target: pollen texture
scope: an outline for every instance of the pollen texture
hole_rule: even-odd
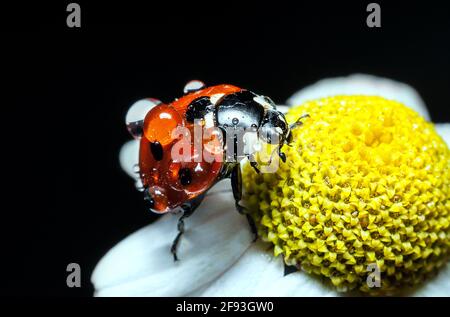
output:
[[[262,239],[273,244],[274,256],[282,255],[287,264],[296,266],[300,269],[323,277],[342,291],[357,289],[365,292],[380,293],[394,292],[402,287],[418,284],[447,262],[450,252],[450,151],[433,126],[414,111],[399,103],[379,97],[363,96],[338,96],[308,102],[289,111],[285,118],[291,123],[307,112],[310,117],[302,119],[303,125],[292,130],[293,140],[291,146],[282,147],[287,157],[286,163],[275,161],[279,166],[275,173],[256,173],[247,163],[243,172],[244,198]],[[381,274],[377,285],[377,269]]]

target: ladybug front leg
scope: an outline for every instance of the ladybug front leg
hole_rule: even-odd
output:
[[[173,242],[171,248],[171,252],[173,255],[174,261],[178,261],[177,253],[177,249],[180,239],[183,234],[185,229],[184,226],[184,219],[187,218],[194,213],[194,212],[200,204],[204,197],[204,195],[201,195],[189,201],[181,206],[183,214],[182,215],[179,219],[177,225],[178,233]]]
[[[245,214],[250,227],[253,234],[254,234],[254,238],[253,242],[255,242],[258,238],[256,225],[253,219],[247,212],[246,208],[240,205],[239,203],[242,197],[242,184],[241,171],[240,164],[237,164],[233,169],[231,175],[231,182],[233,191],[233,195],[235,200],[235,206],[239,213]],[[294,266],[288,266],[283,260],[284,268],[284,276],[298,271],[298,268]]]
[[[237,211],[242,214],[245,214],[251,230],[254,236],[254,241],[256,241],[258,237],[257,233],[257,229],[254,221],[252,217],[248,213],[245,207],[239,204],[242,197],[242,180],[240,164],[236,164],[233,168],[231,175],[231,182],[235,204]]]
[[[281,151],[282,147],[282,143],[278,148],[278,155],[283,162],[284,163],[286,163],[286,157],[285,153]]]
[[[248,157],[251,167],[255,170],[255,172],[259,174],[260,172],[259,167],[258,169],[258,164],[255,159],[254,154],[249,154]]]

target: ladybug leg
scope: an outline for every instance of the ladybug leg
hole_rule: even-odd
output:
[[[256,225],[252,217],[248,213],[245,207],[239,204],[242,197],[242,184],[241,171],[240,164],[236,164],[233,169],[231,175],[231,181],[234,199],[235,199],[235,204],[237,211],[241,214],[245,214],[250,227],[251,231],[254,236],[253,242],[255,242],[258,238]]]
[[[178,233],[173,242],[171,248],[171,252],[173,255],[174,261],[178,261],[177,253],[177,249],[180,239],[183,234],[185,230],[184,224],[184,220],[194,213],[194,212],[204,198],[204,195],[202,195],[186,203],[181,206],[183,213],[181,217],[179,219],[177,225]]]
[[[249,156],[248,154],[248,158],[250,162],[251,167],[252,167],[259,175],[260,171],[258,167],[258,164],[255,159],[254,154],[250,154]]]
[[[177,247],[181,237],[183,235],[184,231],[184,219],[188,217],[192,212],[191,210],[186,208],[185,210],[184,208],[183,215],[179,218],[177,226],[178,232],[178,233],[176,237],[172,243],[171,250],[172,256],[173,254],[174,261],[178,261],[177,252]]]
[[[278,150],[278,154],[280,158],[283,162],[284,163],[286,163],[286,157],[285,153],[281,151],[281,146],[279,146]]]
[[[279,154],[278,152],[279,156],[284,163],[286,162],[286,156],[284,152],[279,152]]]
[[[283,260],[284,268],[284,276],[285,276],[298,271],[298,268],[295,266],[287,265]]]

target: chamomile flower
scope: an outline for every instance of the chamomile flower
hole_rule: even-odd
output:
[[[449,295],[450,264],[443,262],[448,249],[448,171],[448,151],[438,133],[450,145],[450,124],[431,125],[414,112],[395,102],[373,97],[340,97],[311,101],[337,95],[377,95],[406,104],[428,120],[429,116],[423,101],[411,87],[389,80],[363,75],[345,78],[327,79],[298,92],[287,101],[289,105],[307,104],[291,110],[287,116],[291,120],[307,111],[310,115],[296,131],[292,149],[283,148],[289,156],[286,164],[281,163],[277,174],[258,176],[252,171],[245,171],[246,199],[255,207],[252,213],[257,221],[261,239],[254,244],[246,219],[236,211],[229,181],[222,181],[209,191],[205,200],[186,222],[186,230],[178,250],[180,261],[175,263],[170,253],[170,245],[177,232],[176,225],[179,215],[168,214],[132,234],[111,249],[99,262],[92,276],[96,296],[341,296],[337,289],[364,288],[358,265],[376,262],[382,270],[381,286],[386,283],[386,288],[396,287],[404,277],[409,282],[420,282],[414,289],[402,288],[409,295]],[[136,181],[133,166],[138,162],[138,143],[131,141],[123,146],[120,155],[121,167]],[[301,266],[302,270],[284,276],[284,261]],[[436,277],[422,281],[422,272],[433,271],[441,265]],[[124,210],[124,212],[144,212],[137,210]]]

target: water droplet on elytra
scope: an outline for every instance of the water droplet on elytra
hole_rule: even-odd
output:
[[[135,183],[135,187],[139,192],[143,192],[145,188],[144,187],[142,181],[139,179],[137,179]]]
[[[199,90],[205,87],[205,85],[202,81],[198,80],[190,80],[185,86],[183,90],[183,91],[185,94]]]
[[[152,98],[145,98],[147,99],[142,99],[135,102],[129,109],[126,115],[125,121],[127,128],[131,135],[135,138],[141,138],[143,131],[143,126],[144,120],[146,115],[152,108],[161,103],[158,99]]]

